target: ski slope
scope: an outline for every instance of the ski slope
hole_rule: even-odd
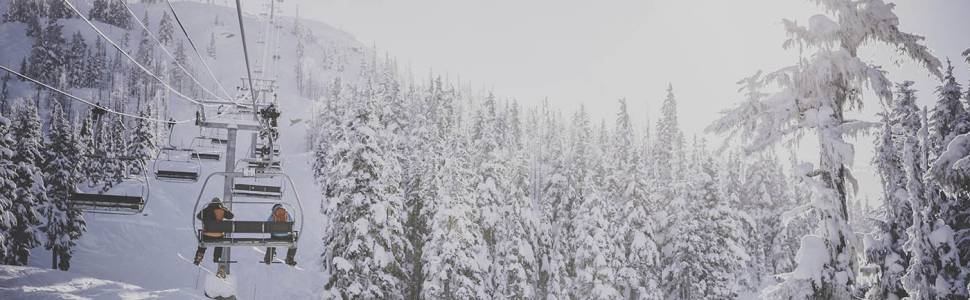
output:
[[[74,251],[70,272],[49,271],[50,253],[41,247],[33,250],[28,268],[5,267],[0,270],[0,299],[51,298],[135,299],[142,298],[189,299],[200,297],[205,275],[201,269],[182,260],[178,256],[193,257],[197,242],[192,227],[193,207],[205,177],[210,173],[225,170],[224,157],[222,161],[203,161],[199,183],[163,183],[150,177],[151,196],[142,215],[127,216],[121,215],[86,214],[87,229]],[[304,223],[296,259],[301,268],[292,268],[282,264],[265,265],[260,263],[263,249],[233,248],[231,273],[239,285],[236,294],[239,299],[298,299],[317,298],[327,277],[319,268],[318,257],[322,250],[321,230],[326,217],[322,215],[320,193],[314,179],[306,140],[307,122],[290,122],[295,119],[310,120],[312,100],[299,96],[294,82],[296,61],[296,38],[291,32],[294,21],[291,17],[281,20],[283,27],[279,34],[281,61],[271,60],[272,49],[265,50],[255,42],[272,31],[255,15],[245,15],[245,23],[254,69],[262,70],[265,78],[278,73],[282,157],[285,173],[291,177],[302,200]],[[235,9],[192,2],[173,2],[186,28],[204,56],[211,35],[216,36],[217,59],[206,58],[216,76],[231,93],[235,94],[245,69]],[[357,66],[367,51],[349,35],[326,25],[303,20],[303,24],[312,30],[317,41],[306,45],[307,56],[316,55],[315,46],[330,45],[346,49],[348,65],[342,72],[315,70],[314,79],[322,86],[337,75],[347,82],[355,80]],[[24,36],[24,24],[6,23],[0,26],[0,63],[14,67],[30,51],[31,39]],[[79,29],[92,48],[97,34],[81,19],[62,20],[65,39]],[[174,145],[187,147],[200,130],[191,123],[176,126],[172,139]],[[177,120],[193,118],[196,109],[188,102],[172,95],[170,109]],[[150,6],[131,4],[132,9],[141,17],[147,9],[153,32],[166,7],[163,2]],[[190,62],[198,79],[218,95],[219,91],[186,43]],[[240,207],[234,211],[238,220],[265,220],[270,211],[247,211]],[[12,80],[11,98],[23,97],[35,91],[30,85]],[[249,133],[240,132],[240,142],[236,158],[244,158],[251,142]],[[101,23],[94,23],[113,39],[120,40],[124,31]],[[222,182],[216,182],[202,197],[203,201],[222,194]],[[136,49],[141,29],[133,22],[131,48]],[[213,270],[212,249],[208,249],[203,266]],[[96,91],[78,89],[71,92],[86,98],[96,95]],[[90,8],[90,1],[73,0],[83,13]],[[168,62],[168,57],[156,48],[156,58]],[[9,0],[0,0],[0,10],[6,10]],[[307,59],[309,68],[316,68],[313,59]],[[258,9],[252,2],[246,11]],[[114,56],[115,50],[108,48],[109,56]],[[176,26],[176,37],[182,37]],[[268,36],[262,40],[276,40]]]

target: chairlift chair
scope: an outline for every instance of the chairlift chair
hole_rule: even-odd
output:
[[[237,172],[247,175],[243,176],[234,177],[231,188],[233,197],[251,198],[260,199],[272,199],[276,200],[281,199],[284,193],[284,180],[285,174],[277,172],[270,172],[260,173],[243,165],[241,171],[237,166]]]
[[[156,179],[160,181],[173,182],[194,182],[198,180],[201,169],[201,164],[198,158],[193,157],[194,150],[174,147],[161,148],[158,156],[153,165],[154,174]]]
[[[85,212],[93,213],[116,214],[125,214],[130,215],[142,213],[150,196],[150,185],[146,169],[143,163],[139,162],[140,168],[140,177],[135,174],[127,173],[122,182],[116,183],[109,189],[105,191],[99,186],[91,186],[88,184],[83,184],[76,188],[69,198],[69,202],[73,207],[78,208]],[[135,160],[128,158],[111,158],[121,160]]]
[[[238,172],[217,172],[209,175],[205,181],[195,204],[192,216],[193,227],[199,247],[279,247],[296,248],[303,223],[303,212],[302,203],[291,179],[286,174],[250,174]],[[210,182],[213,177],[220,177],[235,182],[240,179],[277,179],[288,184],[292,191],[292,197],[280,198],[275,201],[257,200],[233,197],[224,201],[223,205],[229,207],[240,220],[199,220],[194,217],[208,204],[202,201]],[[282,222],[266,221],[264,216],[268,215],[272,206],[279,204],[288,210],[295,219],[291,222]],[[226,235],[218,238],[204,236],[202,232],[222,232]],[[271,234],[282,234],[286,234],[287,238],[272,237]],[[252,211],[253,207],[261,207],[266,210]],[[252,216],[257,216],[254,221]]]
[[[236,165],[237,167],[237,171],[241,171],[247,169],[254,173],[260,174],[265,173],[282,173],[282,163],[279,159],[270,160],[266,160],[255,158],[245,158],[237,161]]]
[[[222,147],[216,142],[214,137],[206,136],[199,136],[194,138],[193,139],[189,147],[193,149],[192,156],[194,159],[205,160],[212,160],[217,161],[221,160],[222,155],[224,151]]]

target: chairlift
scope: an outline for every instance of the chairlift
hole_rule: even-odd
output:
[[[303,210],[302,203],[291,179],[286,174],[250,174],[238,172],[217,172],[209,175],[205,181],[195,204],[192,216],[193,228],[199,247],[279,247],[296,248],[303,223]],[[232,198],[227,200],[222,204],[233,210],[237,220],[199,220],[194,217],[207,205],[202,201],[210,182],[213,177],[219,177],[236,182],[240,180],[260,180],[271,179],[287,183],[292,190],[292,197],[280,198],[273,201],[237,198],[234,193]],[[295,219],[291,222],[282,222],[266,221],[265,217],[276,203],[282,205]],[[226,236],[217,238],[204,236],[202,232],[223,232]],[[274,237],[270,234],[288,234],[285,238]],[[264,208],[257,210],[252,209],[258,207]]]
[[[88,183],[79,185],[69,198],[70,204],[74,207],[90,213],[119,214],[133,215],[142,213],[150,196],[150,185],[146,169],[143,163],[139,161],[137,167],[138,172],[126,172],[125,177],[121,182],[115,184],[106,191],[100,186],[92,186]],[[138,161],[132,158],[109,158],[115,160]]]
[[[237,166],[237,171],[244,170],[250,170],[254,173],[260,174],[265,173],[282,173],[282,163],[278,159],[272,160],[266,160],[255,158],[245,158],[237,161],[236,165]]]
[[[192,158],[200,160],[212,160],[217,161],[221,160],[224,149],[221,145],[216,142],[216,138],[205,136],[197,136],[191,141],[190,148],[193,149]]]
[[[156,179],[160,181],[175,182],[194,182],[198,180],[201,169],[201,164],[198,158],[193,157],[194,150],[190,149],[171,147],[161,148],[158,156],[153,165],[154,174]]]
[[[240,172],[236,171],[246,176],[234,177],[232,183],[231,190],[233,197],[264,199],[281,199],[284,193],[284,180],[285,174],[278,172],[257,172],[257,170],[249,168],[244,165]]]

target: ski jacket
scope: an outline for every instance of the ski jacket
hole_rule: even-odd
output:
[[[196,217],[200,220],[204,221],[209,220],[216,220],[220,221],[224,219],[233,219],[234,217],[233,213],[226,207],[219,203],[210,203],[207,207],[198,213]],[[211,232],[203,231],[203,235],[211,237],[223,237],[225,233],[221,232]]]
[[[293,218],[291,214],[288,212],[286,212],[285,220],[280,220],[282,219],[275,218],[275,214],[271,214],[267,219],[268,222],[293,222]],[[289,236],[289,233],[271,233],[271,236],[281,238]]]

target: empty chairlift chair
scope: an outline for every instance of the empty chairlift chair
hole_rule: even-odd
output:
[[[200,160],[204,160],[217,161],[221,160],[225,147],[215,142],[216,137],[200,136],[197,137],[193,138],[190,148],[193,149],[192,158]]]
[[[252,172],[257,174],[268,173],[282,173],[282,165],[281,161],[277,160],[265,160],[257,158],[248,158],[239,160],[236,164],[238,172],[239,171],[247,169]]]
[[[201,169],[201,165],[198,158],[193,158],[193,149],[185,149],[169,147],[167,148],[162,148],[153,166],[155,176],[157,180],[171,182],[194,182],[198,180]]]
[[[119,214],[139,214],[143,212],[150,195],[150,186],[146,169],[142,163],[140,168],[129,168],[120,182],[115,182],[106,188],[102,182],[97,184],[89,182],[81,183],[70,196],[69,200],[72,206],[85,212],[94,213]],[[135,161],[130,159],[120,158],[109,158],[113,160],[126,161]]]
[[[217,172],[209,175],[205,181],[195,204],[193,215],[193,228],[200,247],[280,247],[295,248],[298,242],[303,222],[302,204],[289,177],[284,174],[260,175],[247,174],[236,172]],[[204,196],[220,195],[221,183],[217,184],[220,189],[213,189],[212,193],[207,193],[207,188],[212,177],[223,177],[227,180],[243,178],[273,177],[281,179],[289,185],[291,190],[286,198],[282,197],[273,201],[259,200],[235,196],[221,203],[232,210],[236,217],[232,220],[199,220],[195,217],[208,203],[204,202]],[[277,204],[282,205],[293,217],[292,222],[278,222],[266,220],[272,207]],[[225,233],[224,237],[205,237],[202,232],[218,232]],[[272,237],[271,234],[280,235],[285,233],[285,238]]]

